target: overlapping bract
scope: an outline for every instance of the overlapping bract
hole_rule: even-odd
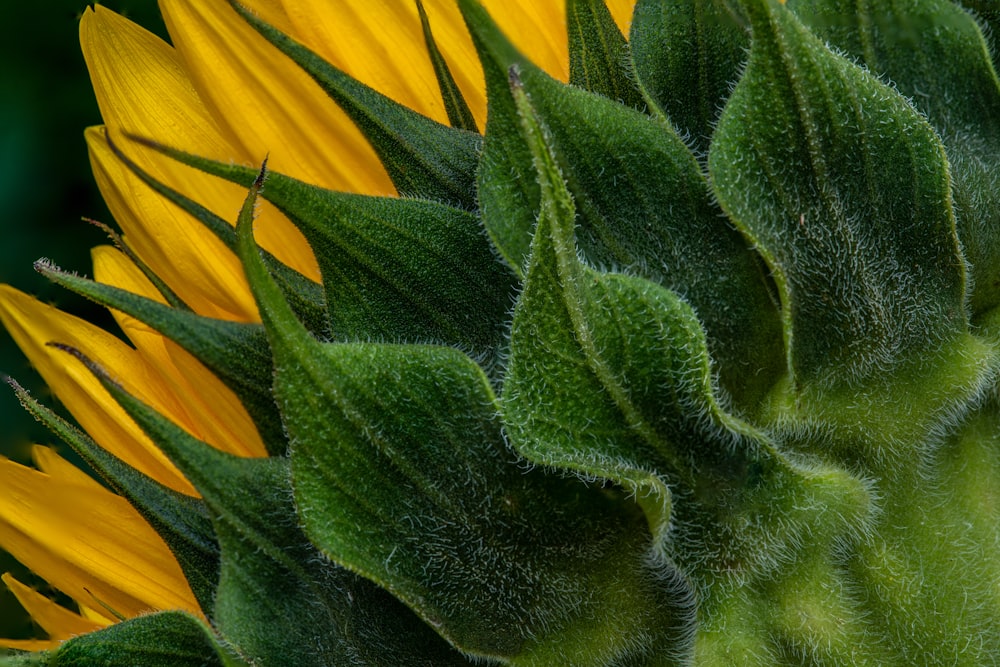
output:
[[[922,3],[748,0],[638,0],[626,39],[623,7],[568,0],[563,42],[539,44],[517,27],[528,15],[462,0],[391,11],[392,30],[364,35],[348,7],[336,29],[354,32],[335,48],[321,38],[335,28],[310,17],[309,2],[291,10],[163,3],[183,60],[225,63],[225,68],[194,67],[206,119],[230,118],[209,145],[122,118],[91,138],[97,167],[111,193],[137,187],[145,196],[112,198],[130,241],[160,209],[184,211],[185,229],[217,241],[226,298],[170,274],[197,257],[161,271],[153,244],[135,251],[163,288],[124,267],[95,283],[44,266],[53,279],[118,311],[141,355],[146,340],[166,347],[178,369],[152,364],[151,379],[138,383],[90,333],[34,353],[87,392],[99,384],[131,418],[129,437],[150,446],[180,481],[172,487],[137,459],[105,450],[22,393],[21,400],[74,447],[157,530],[191,586],[197,616],[161,612],[70,641],[42,661],[144,661],[156,650],[177,663],[465,665],[483,659],[514,665],[986,664],[1000,659],[1000,564],[995,555],[999,470],[995,280],[993,110],[1000,88],[982,32],[967,11],[946,0]],[[261,434],[254,451],[235,451],[199,411],[148,391],[159,375],[210,378],[236,407],[219,424]],[[352,64],[342,47],[375,52],[408,24],[416,31],[424,78],[403,79]],[[262,142],[273,143],[271,173],[232,164]],[[207,208],[248,189],[235,230]],[[267,111],[241,124],[223,107],[242,97]],[[307,141],[301,133],[330,108],[340,120]],[[172,52],[158,49],[162,72],[181,72]],[[101,446],[108,433],[78,417]],[[936,64],[903,55],[927,47]],[[465,67],[474,49],[484,77]],[[104,102],[119,113],[135,101]]]

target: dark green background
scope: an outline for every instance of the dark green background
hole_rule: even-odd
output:
[[[78,0],[36,0],[4,3],[4,14],[0,26],[0,241],[0,282],[8,283],[75,313],[106,324],[106,314],[48,283],[32,270],[32,262],[46,256],[62,267],[90,275],[89,247],[106,242],[103,232],[79,219],[85,217],[113,223],[90,174],[83,128],[101,122],[79,46],[77,23],[88,3]],[[64,454],[67,449],[24,413],[5,383],[0,386],[0,454],[19,461],[29,461],[29,447],[32,442],[54,445]],[[52,398],[6,332],[0,331],[0,374],[14,377],[45,402],[53,405]],[[37,633],[14,598],[0,586],[0,637],[27,637]],[[154,0],[125,0],[101,3],[162,35],[166,34]],[[18,563],[0,551],[0,571],[8,571],[46,591],[44,583],[25,574]]]

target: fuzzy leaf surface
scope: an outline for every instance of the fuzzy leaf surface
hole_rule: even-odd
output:
[[[603,0],[569,0],[566,4],[570,57],[570,83],[633,108],[642,108],[644,104],[642,97],[634,82],[630,79],[627,69],[629,58],[629,46]]]
[[[240,224],[243,260],[275,352],[275,391],[291,441],[292,477],[296,503],[305,531],[328,557],[391,592],[464,653],[520,665],[601,665],[625,659],[662,661],[657,651],[677,638],[680,621],[669,609],[672,592],[647,558],[648,536],[636,507],[616,496],[571,480],[523,469],[503,441],[495,398],[486,375],[473,361],[452,348],[431,346],[318,342],[300,325],[261,262],[250,234],[249,209]],[[650,638],[640,649],[636,634]]]
[[[488,79],[502,69],[507,87],[507,68],[515,67],[554,151],[555,158],[576,205],[579,224],[576,234],[580,250],[590,264],[646,278],[683,296],[707,331],[710,351],[716,362],[721,381],[738,406],[751,408],[783,369],[779,317],[758,260],[739,233],[727,224],[714,204],[698,162],[663,117],[651,117],[602,97],[555,81],[520,57],[481,8],[469,2],[465,17],[482,48]],[[521,133],[511,91],[492,81],[492,120],[505,132],[518,132],[498,139],[511,148],[493,157],[523,160],[491,175],[486,189],[503,188],[503,179],[538,179],[537,174],[525,175],[517,172],[533,160]],[[499,191],[490,195],[504,211],[503,225],[522,224],[518,230],[494,229],[484,203],[484,222],[506,257],[516,256],[522,271],[530,249],[512,241],[531,238],[542,195],[529,198],[502,195]],[[492,138],[487,126],[487,153]],[[483,170],[491,158],[484,152]]]
[[[707,154],[710,139],[722,108],[740,71],[749,43],[749,36],[738,9],[728,0],[637,0],[632,24],[630,47],[635,76],[648,99],[664,114],[700,155]]]
[[[386,658],[391,664],[419,667],[467,664],[465,660],[391,596],[356,575],[326,560],[301,531],[292,500],[288,460],[283,458],[247,459],[221,452],[196,439],[130,395],[91,363],[90,367],[118,402],[196,487],[210,511],[215,533],[219,539],[220,565],[212,619],[224,638],[253,665],[289,665],[374,664]]]
[[[972,16],[948,0],[872,0],[862,3],[839,0],[791,0],[788,5],[811,31],[853,57],[889,82],[924,114],[940,136],[948,157],[953,184],[954,205],[963,254],[970,264],[972,284],[971,305],[974,316],[1000,305],[1000,85],[983,35]]]
[[[907,356],[942,346],[965,331],[965,269],[959,249],[951,203],[948,169],[943,147],[930,125],[901,95],[855,65],[832,52],[775,0],[755,0],[745,3],[754,30],[749,66],[725,108],[712,141],[708,167],[722,208],[765,257],[778,283],[783,307],[786,349],[794,384],[857,386],[891,370]]]
[[[23,663],[0,658],[0,665],[15,667],[82,667],[89,666],[112,667],[133,667],[138,664],[147,667],[244,667],[245,663],[230,653],[203,623],[187,613],[166,611],[120,622],[101,630],[70,639],[51,652],[31,655]]]

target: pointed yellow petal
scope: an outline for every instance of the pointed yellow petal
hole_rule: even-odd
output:
[[[0,543],[12,555],[54,586],[76,600],[98,600],[127,617],[158,609],[185,609],[197,613],[198,606],[174,557],[160,538],[124,499],[102,488],[93,489],[74,484],[66,484],[51,476],[7,460],[0,460],[0,474],[5,482],[0,488]]]
[[[109,148],[102,128],[89,128],[85,134],[90,154],[92,170],[105,201],[136,254],[194,311],[210,317],[243,321],[255,321],[258,317],[240,266],[234,254],[200,224],[180,211],[145,185],[121,163]]]
[[[347,117],[314,81],[264,40],[226,2],[190,2],[186,0],[162,0],[160,6],[171,37],[183,59],[200,96],[233,143],[243,148],[243,154],[258,160],[269,154],[271,167],[276,171],[328,188],[375,194],[394,193],[394,188],[372,149]]]
[[[368,0],[343,0],[334,5],[327,0],[285,0],[284,7],[295,28],[295,37],[332,64],[375,89],[418,112],[444,123],[448,122],[431,61],[426,49],[415,2],[372,2]]]
[[[97,623],[63,607],[40,593],[16,580],[10,573],[2,574],[2,580],[32,618],[48,635],[51,641],[59,641],[97,630],[108,625],[108,623]]]
[[[54,449],[39,445],[33,445],[31,452],[33,461],[38,469],[59,482],[68,486],[74,485],[86,487],[92,489],[103,489],[102,485],[89,475],[56,453]]]
[[[224,451],[242,456],[266,456],[267,452],[250,417],[236,396],[214,375],[188,353],[143,323],[119,312],[113,312],[119,325],[146,361],[157,370],[169,392],[159,396],[159,405],[162,413],[196,437]],[[126,256],[114,248],[104,246],[93,249],[95,280],[152,298],[158,293],[150,282]]]
[[[0,638],[0,648],[4,648],[28,652],[34,652],[54,649],[61,643],[57,640],[35,640],[37,639],[26,640],[6,639]]]
[[[99,363],[131,393],[154,407],[158,407],[155,396],[162,393],[161,384],[143,359],[133,350],[112,335],[85,321],[63,313],[5,285],[0,285],[0,321],[54,392],[78,422],[96,441],[110,452],[162,483],[184,493],[195,494],[193,487],[141,431],[85,367],[62,351],[46,346],[51,341],[71,345]]]
[[[629,38],[630,26],[635,4],[635,0],[606,0],[606,5],[619,28],[625,37]]]
[[[104,120],[117,146],[155,179],[210,209],[227,221],[233,219],[245,196],[245,189],[204,174],[122,138],[122,130],[218,160],[255,163],[262,157],[244,154],[223,135],[197,94],[174,49],[147,31],[99,5],[85,12],[80,27],[81,44]],[[98,130],[89,130],[88,139],[101,189],[139,256],[197,311],[217,316],[199,302],[205,299],[239,319],[253,319],[257,315],[236,258],[200,223],[154,194],[124,167],[109,150]],[[260,242],[284,262],[318,280],[314,259],[303,236],[282,215],[267,226],[275,231],[261,235]]]
[[[553,77],[565,82],[569,80],[569,65],[568,42],[565,1],[540,2],[501,0],[483,0],[482,4],[504,32],[525,56]]]

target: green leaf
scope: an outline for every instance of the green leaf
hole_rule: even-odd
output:
[[[37,401],[12,379],[8,379],[22,406],[34,417],[68,445],[117,493],[126,498],[162,538],[176,558],[202,610],[207,614],[211,613],[218,578],[219,564],[219,547],[204,504],[199,500],[174,491],[141,473],[100,447],[88,436]]]
[[[973,315],[981,314],[1000,305],[1000,86],[984,37],[971,15],[947,0],[894,1],[877,0],[861,3],[845,0],[790,0],[789,7],[815,34],[855,58],[889,82],[925,116],[941,137],[949,162],[956,219],[964,257],[969,263],[972,290],[970,304]]]
[[[644,651],[666,650],[682,630],[668,603],[676,598],[647,558],[648,540],[640,513],[617,495],[537,471],[524,472],[504,444],[494,395],[484,372],[462,353],[447,347],[374,344],[324,344],[312,338],[297,321],[257,255],[250,228],[250,199],[240,220],[241,255],[275,353],[275,392],[291,439],[293,487],[300,517],[308,535],[330,558],[391,591],[447,639],[469,655],[502,659],[517,665],[602,665],[639,655],[638,635],[651,638]]]
[[[700,155],[707,154],[710,139],[724,103],[739,75],[749,41],[743,21],[729,0],[637,0],[632,23],[630,46],[635,75],[643,91],[654,107],[664,113]]]
[[[452,204],[472,211],[476,209],[473,181],[481,139],[478,134],[442,125],[411,110],[357,81],[265,22],[237,2],[231,2],[234,8],[251,26],[313,78],[328,95],[348,114],[375,149],[394,184],[402,195],[430,199]]]
[[[288,460],[283,458],[245,459],[222,452],[196,439],[124,391],[94,363],[84,360],[114,398],[196,487],[209,510],[220,547],[220,572],[211,619],[222,635],[249,663],[270,665],[293,664],[298,666],[348,664],[374,651],[390,664],[425,667],[468,664],[397,600],[369,582],[325,560],[301,531],[292,502]]]
[[[684,296],[707,330],[711,355],[716,362],[721,383],[739,408],[751,412],[784,369],[780,319],[759,261],[740,234],[726,223],[712,199],[706,180],[695,158],[665,120],[628,109],[605,98],[556,82],[519,56],[478,4],[470,3],[464,10],[474,38],[484,45],[481,55],[489,73],[514,66],[542,124],[577,207],[579,248],[590,264],[645,277]],[[517,125],[517,114],[505,76],[503,91],[491,89],[491,117],[512,135],[498,139],[511,149],[493,156],[522,160],[521,164],[481,175],[490,188],[502,188],[502,179],[537,182],[537,174],[520,173],[533,160]],[[506,196],[498,191],[489,197],[504,210],[502,224],[522,226],[516,230],[490,230],[506,258],[519,253],[516,266],[523,267],[529,249],[507,241],[530,238],[541,199],[529,200],[513,196],[516,185],[509,186]],[[489,147],[493,136],[488,123],[483,169],[487,169]],[[482,191],[484,224],[491,226]]]
[[[513,87],[542,188],[542,202],[523,290],[518,299],[511,329],[511,348],[503,399],[505,421],[516,450],[535,462],[615,481],[633,493],[646,512],[657,548],[663,549],[671,522],[671,495],[665,475],[691,489],[719,483],[699,469],[696,452],[682,450],[694,441],[707,461],[722,452],[709,453],[724,417],[713,396],[710,363],[702,329],[691,308],[674,293],[645,279],[590,270],[579,262],[574,239],[575,206],[544,139],[543,131],[518,80]]]
[[[202,622],[184,612],[166,611],[120,622],[101,630],[67,640],[58,649],[45,653],[49,659],[29,664],[51,667],[172,667],[242,667],[246,664],[230,653]]]
[[[265,252],[265,261],[275,276],[293,307],[310,330],[320,335],[326,334],[329,327],[323,295],[319,285]],[[231,250],[235,248],[235,234],[232,224],[191,199],[159,182],[146,172],[133,161],[108,137],[108,145],[114,153],[135,175],[152,189],[199,221]],[[132,141],[182,161],[179,156],[184,154],[170,149],[150,139],[133,135],[127,135]],[[199,163],[184,162],[197,168]]]
[[[812,653],[822,662],[832,647],[849,648],[865,637],[865,625],[848,621],[824,626],[817,637],[802,639],[814,628],[803,629],[789,610],[806,600],[837,608],[837,619],[851,619],[855,603],[836,566],[842,550],[863,532],[872,501],[864,483],[837,467],[792,461],[761,433],[723,411],[715,398],[704,335],[690,307],[675,294],[642,278],[587,269],[579,260],[573,239],[574,207],[528,99],[515,82],[514,88],[542,187],[542,204],[523,292],[515,308],[508,375],[504,383],[503,414],[512,445],[532,462],[618,483],[643,507],[652,531],[655,556],[677,568],[686,580],[698,582],[698,626],[690,664],[777,665],[777,655],[762,647],[810,641],[825,647]],[[783,595],[794,580],[794,596]]]
[[[437,79],[448,118],[450,123],[453,127],[472,132],[478,132],[478,127],[476,121],[463,96],[433,36],[428,18],[422,0],[417,0],[417,7],[425,40],[426,47]]]
[[[280,422],[280,417],[271,394],[271,361],[265,333],[260,325],[212,319],[174,308],[115,287],[95,282],[61,270],[46,262],[36,262],[36,269],[53,282],[104,306],[118,310],[138,319],[176,343],[200,361],[233,391],[247,410],[271,455],[284,455],[287,444]]]
[[[808,384],[849,389],[883,377],[907,359],[914,360],[954,342],[965,330],[965,269],[954,226],[947,161],[940,141],[927,121],[897,92],[826,47],[775,0],[753,0],[745,3],[754,30],[749,65],[722,114],[709,154],[709,171],[722,208],[767,260],[779,288],[793,389]]]
[[[330,335],[338,341],[373,340],[439,343],[458,346],[493,367],[505,339],[507,314],[516,289],[516,277],[499,262],[477,219],[470,213],[431,201],[395,198],[379,198],[325,190],[279,174],[269,174],[266,196],[305,234],[319,263],[329,306]],[[159,151],[205,172],[250,187],[256,177],[256,171],[207,159],[158,145]]]
[[[569,83],[609,98],[627,106],[640,109],[646,104],[634,81],[629,78],[628,66],[629,58],[629,46],[603,0],[567,0],[566,5],[570,62],[570,78]]]
[[[274,173],[268,182],[265,196],[289,216],[308,239],[320,265],[330,313],[333,340],[344,341],[432,342],[457,346],[493,366],[505,341],[507,316],[517,288],[515,275],[499,262],[475,215],[431,201],[361,196],[319,189]]]
[[[976,21],[980,25],[990,51],[994,68],[998,68],[998,58],[1000,54],[998,50],[998,29],[1000,29],[1000,3],[996,0],[956,0],[956,4],[969,10]]]

